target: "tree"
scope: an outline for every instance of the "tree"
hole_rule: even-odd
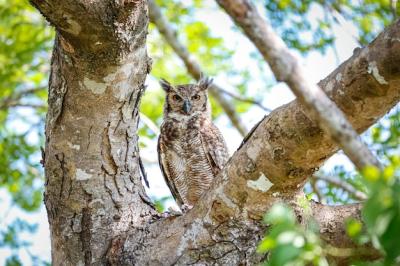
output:
[[[264,214],[275,202],[287,202],[295,209],[298,220],[306,223],[311,215],[319,223],[323,237],[329,244],[343,248],[355,246],[350,239],[343,235],[345,218],[360,219],[360,204],[339,207],[325,206],[311,202],[308,209],[301,205],[299,199],[304,198],[302,187],[308,178],[338,147],[317,125],[317,120],[307,115],[308,111],[297,100],[276,110],[257,124],[234,155],[211,189],[193,210],[180,217],[157,219],[157,213],[145,193],[141,182],[138,137],[139,106],[145,78],[151,67],[146,51],[147,18],[147,1],[128,1],[93,3],[31,0],[56,29],[57,33],[52,59],[49,89],[49,108],[46,120],[46,146],[43,159],[46,173],[45,201],[52,233],[53,264],[155,264],[222,263],[237,264],[241,262],[255,263],[263,260],[264,256],[256,253],[257,244],[267,228],[261,221]],[[342,110],[357,131],[362,132],[374,123],[397,103],[399,98],[398,79],[399,52],[398,21],[364,49],[355,51],[353,56],[319,84]],[[245,10],[238,7],[232,17],[246,16]],[[375,258],[377,253],[370,253],[370,258]]]

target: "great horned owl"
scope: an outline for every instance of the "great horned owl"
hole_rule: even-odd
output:
[[[205,191],[209,188],[213,179],[220,171],[228,160],[228,153],[226,145],[222,135],[211,119],[211,109],[208,99],[207,90],[213,81],[207,78],[203,78],[196,84],[189,84],[173,86],[165,80],[161,80],[160,84],[166,93],[166,97],[164,107],[164,119],[162,124],[158,141],[158,155],[160,167],[164,177],[176,201],[181,209],[191,208]]]

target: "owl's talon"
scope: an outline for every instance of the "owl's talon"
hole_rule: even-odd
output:
[[[183,204],[181,207],[182,212],[184,212],[184,213],[188,211],[193,208],[193,206],[188,204]]]

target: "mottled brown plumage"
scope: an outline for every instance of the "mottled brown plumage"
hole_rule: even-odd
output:
[[[220,171],[228,160],[228,154],[226,144],[218,128],[212,123],[211,116],[210,106],[208,101],[207,90],[211,83],[211,79],[201,79],[198,84],[190,84],[173,86],[163,79],[161,84],[166,93],[166,98],[164,106],[164,120],[161,126],[161,131],[158,143],[158,152],[160,168],[169,187],[176,201],[181,208],[190,207],[194,205],[200,197],[210,186],[213,179]]]

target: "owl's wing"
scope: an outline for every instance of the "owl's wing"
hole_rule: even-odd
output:
[[[201,139],[203,148],[206,153],[209,162],[212,168],[213,173],[216,175],[220,172],[228,160],[229,156],[226,144],[224,139],[221,133],[217,127],[211,122],[204,126],[201,130]]]
[[[158,143],[157,148],[159,165],[163,176],[165,180],[165,181],[169,188],[175,200],[178,204],[179,206],[183,205],[183,201],[171,177],[167,160],[165,159],[166,149],[165,145],[163,143],[161,136],[158,139]]]

